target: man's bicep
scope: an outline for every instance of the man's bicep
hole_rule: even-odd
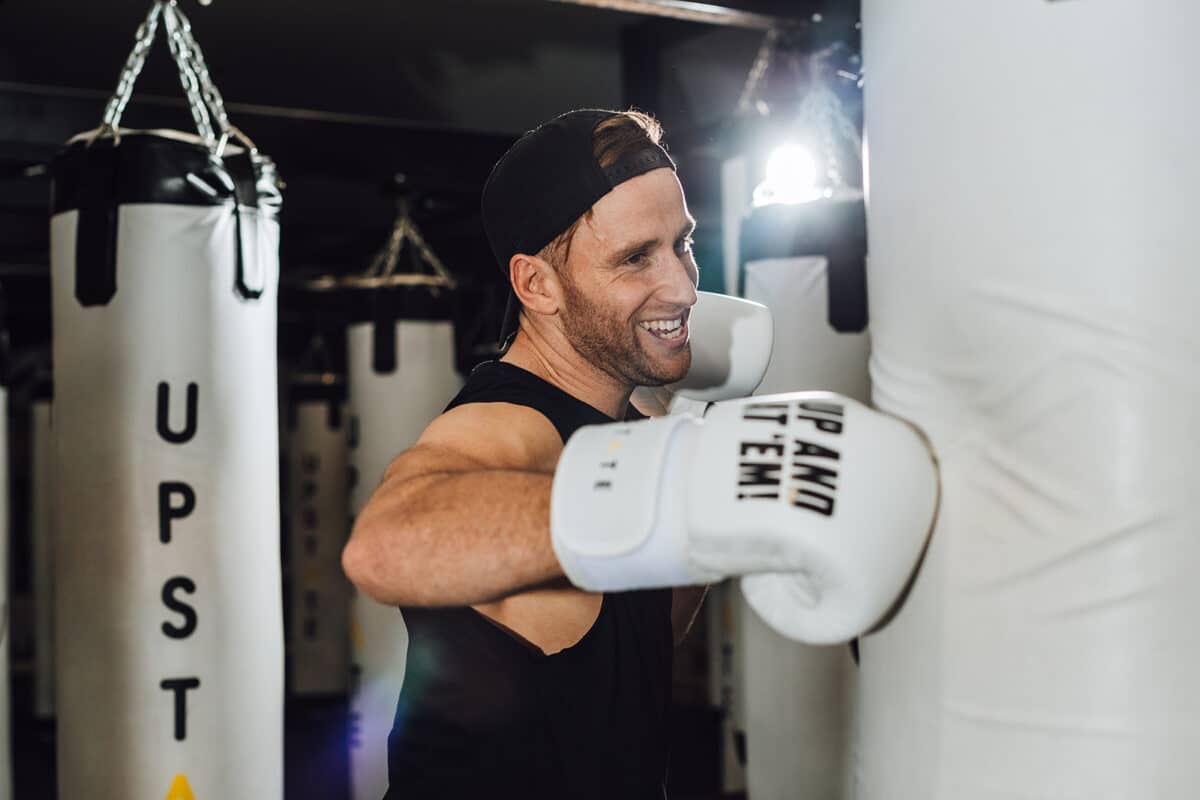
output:
[[[351,581],[375,600],[392,605],[470,605],[492,601],[561,574],[546,535],[550,477],[538,466],[545,460],[543,432],[522,415],[464,407],[440,416],[410,449],[397,456],[359,515],[343,555],[343,566]]]
[[[446,476],[487,469],[487,465],[451,447],[445,447],[435,444],[425,444],[419,443],[398,455],[385,470],[379,484],[381,488],[437,476]]]
[[[505,403],[479,403],[459,406],[439,416],[427,427],[413,447],[400,454],[385,471],[384,482],[404,481],[427,476],[489,470],[552,471],[561,450],[561,440],[550,421],[532,409]]]

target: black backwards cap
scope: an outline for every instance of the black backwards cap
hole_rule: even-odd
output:
[[[593,155],[593,132],[600,123],[621,113],[609,110],[587,109],[568,112],[524,134],[495,164],[482,190],[482,221],[492,251],[505,278],[508,279],[510,258],[517,253],[536,254],[553,241],[612,189],[630,179],[659,168],[676,169],[672,159],[661,146],[647,140],[644,146],[603,169]],[[519,304],[511,287],[500,338],[502,348],[517,329]]]

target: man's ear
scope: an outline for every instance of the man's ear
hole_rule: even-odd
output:
[[[510,281],[515,293],[525,310],[535,313],[549,315],[557,313],[562,300],[561,287],[558,274],[549,263],[540,257],[517,253],[511,258],[509,263]]]

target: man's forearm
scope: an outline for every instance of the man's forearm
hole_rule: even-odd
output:
[[[551,475],[533,472],[496,470],[426,475],[392,484],[385,480],[359,516],[342,558],[347,577],[361,590],[383,604],[417,606],[455,606],[488,603],[563,576],[553,551],[549,530]]]

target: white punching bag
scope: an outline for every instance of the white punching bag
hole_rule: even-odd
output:
[[[775,329],[771,362],[756,395],[817,388],[834,391],[869,402],[868,356],[863,271],[865,264],[865,227],[860,196],[845,201],[766,206],[754,209],[743,223],[740,234],[745,297],[771,307]],[[739,647],[746,666],[744,684],[747,791],[756,800],[784,800],[798,796],[835,800],[847,797],[851,784],[851,742],[857,672],[848,647],[815,647],[791,641],[765,624],[745,600],[756,582],[738,581],[740,609]],[[771,582],[773,575],[755,579]]]
[[[29,520],[31,534],[33,610],[34,614],[34,717],[49,720],[55,715],[54,705],[53,548],[55,512],[55,477],[52,432],[52,381],[47,377],[35,379],[31,409],[30,447],[31,457]]]
[[[447,318],[419,319],[397,318],[393,312],[404,309],[407,294],[425,296],[425,290],[397,287],[374,290],[377,319],[350,325],[348,332],[349,403],[354,417],[350,456],[356,478],[351,490],[351,511],[357,514],[378,485],[388,464],[403,450],[413,445],[423,430],[442,411],[463,384],[455,368],[454,326]],[[404,675],[408,636],[399,609],[379,604],[358,592],[353,599],[352,650],[356,676],[351,705],[354,732],[351,741],[351,783],[353,800],[378,800],[387,790],[387,744]],[[391,314],[378,312],[395,301]]]
[[[348,441],[345,406],[345,382],[333,374],[294,374],[288,400],[285,457],[287,481],[286,502],[289,573],[289,675],[291,692],[298,696],[342,695],[348,690],[350,645],[349,631],[351,587],[341,569],[340,555],[349,533],[348,509],[347,458]]]
[[[865,275],[866,233],[861,199],[851,198],[840,201],[819,201],[807,204],[780,204],[756,208],[741,226],[744,296],[770,307],[774,323],[774,347],[770,364],[756,395],[818,389],[838,392],[865,402],[870,398],[870,383],[867,366],[870,346],[867,327]]]
[[[752,196],[753,186],[750,181],[750,160],[746,155],[731,155],[722,162],[720,171],[722,253],[722,282],[724,293],[734,296],[744,296],[742,290],[742,263],[739,250],[742,225],[746,216]]]
[[[118,142],[110,135],[72,143],[53,163],[51,255],[58,518],[54,542],[58,795],[98,800],[248,798],[281,799],[283,656],[279,546],[278,415],[275,380],[279,194],[273,164],[255,153],[229,148],[220,159],[200,139],[181,134],[122,132]]]
[[[923,427],[938,454],[944,489],[939,521],[911,592],[888,627],[862,641],[862,711],[858,796],[867,800],[1023,799],[1160,800],[1195,797],[1200,786],[1200,628],[1195,624],[1200,556],[1200,352],[1197,206],[1200,54],[1192,39],[1200,24],[1200,5],[1177,0],[1033,2],[972,0],[865,0],[863,12],[870,161],[872,372],[876,404]]]
[[[741,643],[745,615],[750,613],[734,581],[725,581],[711,586],[704,608],[709,648],[709,685],[711,702],[721,710],[720,749],[720,788],[723,793],[745,792],[746,788],[746,727],[744,654]],[[743,154],[732,154],[723,160],[720,171],[722,252],[722,284],[725,295],[741,296],[741,262],[739,250],[740,231],[752,196],[749,159]]]

